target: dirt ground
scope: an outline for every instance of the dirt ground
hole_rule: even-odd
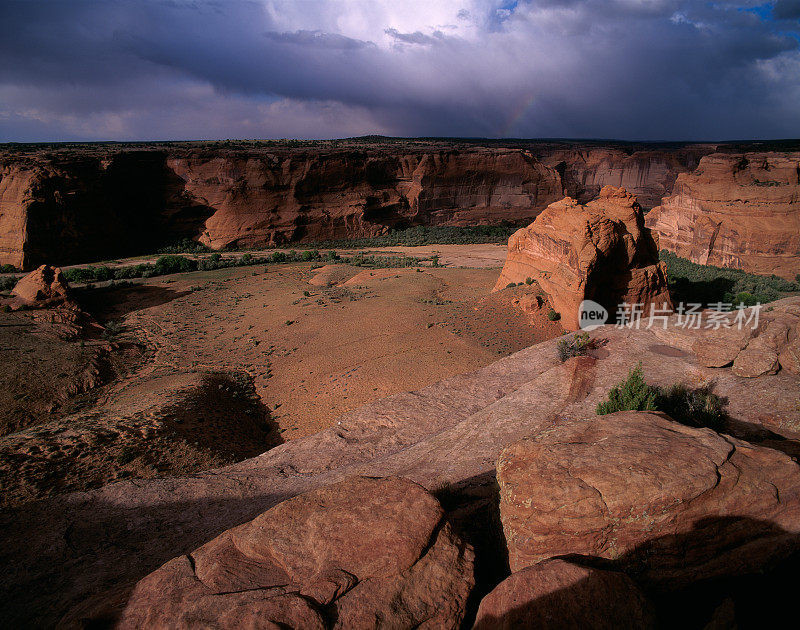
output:
[[[85,490],[121,479],[190,474],[257,455],[279,443],[312,434],[333,425],[341,415],[387,395],[415,389],[478,368],[535,343],[562,334],[559,323],[547,321],[547,307],[526,314],[514,301],[522,295],[538,291],[536,285],[511,287],[491,294],[500,269],[495,245],[386,249],[420,257],[440,254],[440,263],[460,266],[369,269],[342,264],[294,263],[246,266],[139,279],[114,286],[81,287],[73,292],[82,312],[103,335],[60,338],[47,323],[48,311],[0,312],[0,504],[11,505],[73,490]]]
[[[236,268],[152,278],[130,287],[96,290],[94,310],[99,319],[121,321],[125,335],[135,335],[155,351],[151,361],[137,375],[137,380],[162,369],[239,370],[252,375],[257,392],[287,441],[329,427],[339,415],[388,394],[415,389],[453,375],[469,371],[537,342],[561,334],[560,326],[540,316],[536,321],[511,304],[512,299],[529,288],[518,287],[490,294],[498,269],[418,268],[368,270],[340,265],[318,269],[309,263]]]

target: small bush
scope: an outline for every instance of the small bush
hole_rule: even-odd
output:
[[[572,339],[562,339],[557,342],[557,350],[560,361],[563,362],[570,358],[578,356],[585,356],[591,347],[591,342],[589,334],[585,332],[573,335]]]
[[[16,285],[18,280],[14,277],[6,277],[4,278],[0,278],[0,291],[11,291]]]
[[[657,388],[656,406],[659,410],[664,412],[677,421],[690,426],[706,427],[716,430],[721,429],[727,417],[725,409],[728,400],[713,393],[713,384],[708,384],[693,390],[683,384],[675,384],[667,388]]]
[[[4,265],[0,265],[0,273],[15,273],[19,271],[14,265],[10,264],[2,264]]]
[[[551,308],[547,313],[547,317],[549,321],[556,321],[560,320],[561,316],[558,312]]]
[[[620,411],[662,411],[674,420],[688,426],[703,427],[720,430],[728,417],[726,412],[727,398],[721,397],[713,393],[713,384],[709,384],[693,389],[683,384],[677,384],[664,388],[648,385],[644,380],[641,363],[629,372],[628,378],[617,385],[609,392],[608,399],[598,404],[596,411],[599,416]]]
[[[527,277],[525,281],[526,286],[527,285],[529,285],[533,284],[534,281],[533,280],[531,277]]]
[[[193,271],[197,269],[197,261],[178,255],[165,255],[158,258],[154,266],[155,275],[164,275],[183,272]]]
[[[612,388],[608,395],[608,399],[598,404],[595,412],[599,415],[604,415],[621,411],[657,411],[656,403],[657,391],[644,381],[641,362],[636,367],[630,370],[627,379]]]

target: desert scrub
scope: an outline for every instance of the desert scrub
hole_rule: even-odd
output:
[[[671,295],[674,302],[699,303],[705,306],[721,302],[736,305],[742,303],[746,306],[758,303],[770,302],[795,293],[800,293],[800,277],[793,282],[776,276],[766,276],[751,274],[741,270],[696,264],[663,249],[658,257],[666,263]]]
[[[560,361],[563,362],[570,358],[578,356],[585,356],[591,347],[592,342],[588,333],[584,332],[573,335],[572,339],[560,339],[557,343],[557,351]]]
[[[610,390],[607,400],[598,404],[596,412],[599,416],[626,410],[637,411],[656,411],[656,401],[657,393],[654,388],[649,385],[644,381],[641,362],[636,367],[630,370],[626,379],[615,386]]]
[[[547,313],[547,317],[549,321],[556,321],[560,320],[561,316],[558,312],[551,308]]]
[[[728,417],[725,409],[728,399],[717,395],[713,391],[713,382],[694,388],[680,383],[664,388],[648,385],[643,377],[641,362],[636,367],[629,371],[627,379],[621,382],[610,391],[607,400],[598,404],[596,412],[599,416],[625,410],[640,411],[662,411],[676,421],[688,426],[703,427],[720,430]]]

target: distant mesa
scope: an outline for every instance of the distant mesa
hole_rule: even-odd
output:
[[[548,206],[529,226],[514,233],[510,239],[507,260],[494,290],[504,289],[508,284],[522,282],[529,278],[535,280],[548,295],[553,308],[561,314],[562,325],[569,330],[578,330],[578,309],[583,300],[593,300],[604,307],[613,317],[621,303],[642,304],[647,313],[651,305],[658,309],[671,308],[665,265],[658,260],[658,246],[649,229],[645,228],[642,210],[635,197],[624,189],[607,186],[600,191],[598,198],[584,205],[569,197]]]
[[[646,225],[658,233],[661,247],[700,264],[734,268],[758,274],[774,274],[793,281],[800,270],[800,153],[766,153],[725,154],[719,153],[703,157],[695,172],[679,174],[673,192],[646,216]]]

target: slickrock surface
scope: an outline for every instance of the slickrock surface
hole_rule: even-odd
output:
[[[800,271],[800,153],[747,153],[741,154],[714,154],[702,158],[696,172],[679,174],[672,193],[664,197],[662,204],[647,214],[646,224],[659,234],[660,246],[697,263],[741,269],[758,274],[774,274],[793,280]]]
[[[473,551],[454,535],[437,500],[417,484],[401,478],[381,479],[354,477],[282,502],[248,523],[229,530],[189,554],[171,560],[136,584],[119,618],[118,628],[170,627],[191,629],[199,624],[220,627],[360,628],[381,627],[458,628],[464,616],[466,601],[473,586]],[[102,595],[95,609],[77,608],[65,624],[106,618]],[[113,594],[106,604],[116,605]]]
[[[658,248],[649,230],[644,227],[644,218],[636,198],[623,189],[607,186],[602,189],[598,198],[583,206],[572,198],[566,198],[547,207],[529,226],[514,233],[509,240],[509,254],[494,290],[499,290],[511,283],[518,283],[530,278],[537,282],[548,295],[553,308],[560,313],[564,328],[571,331],[578,329],[578,307],[585,298],[602,304],[613,318],[620,303],[643,304],[647,313],[652,303],[656,308],[671,307],[664,264],[658,261]]]
[[[561,559],[552,559],[524,568],[508,577],[481,601],[474,630],[510,630],[524,628],[548,629],[585,628],[614,630],[618,628],[642,629],[655,627],[653,614],[646,597],[626,574],[581,566]]]
[[[663,414],[644,412],[621,412],[560,423],[556,427],[505,448],[498,462],[497,471],[501,502],[500,509],[512,572],[557,555],[571,553],[614,560],[616,566],[635,573],[639,581],[675,590],[695,581],[756,571],[800,548],[800,466],[785,454],[702,429],[682,426]]]
[[[690,475],[698,489],[717,466],[727,475],[732,468],[723,462],[728,453],[748,471],[758,462],[759,472],[742,476],[741,487],[730,495],[744,508],[757,505],[762,511],[753,518],[772,518],[783,524],[795,502],[787,484],[797,466],[779,451],[796,454],[800,435],[800,378],[784,370],[755,378],[740,378],[728,368],[707,368],[699,365],[690,347],[708,331],[671,328],[666,330],[605,327],[590,333],[600,345],[593,356],[559,363],[554,339],[528,348],[474,372],[457,376],[414,392],[393,395],[344,415],[333,428],[277,447],[257,457],[224,468],[183,478],[123,481],[86,493],[73,493],[0,513],[0,561],[6,569],[0,576],[0,589],[7,594],[0,603],[0,614],[9,625],[52,624],[94,594],[119,586],[124,599],[134,584],[172,558],[192,551],[226,530],[246,522],[291,497],[355,475],[406,477],[432,491],[447,483],[464,508],[495,502],[495,463],[506,446],[556,427],[590,425],[598,402],[641,360],[645,380],[662,387],[681,381],[692,387],[714,381],[716,394],[729,398],[729,433],[772,448],[745,445],[733,438],[715,438],[713,432],[688,429],[663,421],[688,452],[708,456],[676,470],[675,475]],[[711,563],[701,563],[704,551],[692,543],[689,529],[686,542],[703,571],[713,572]],[[664,486],[682,497],[684,484],[673,481]],[[774,303],[774,309],[800,304],[797,297]],[[780,503],[762,471],[782,490]],[[464,527],[482,525],[482,519],[465,518]],[[784,536],[776,531],[770,539],[776,549]],[[728,537],[736,545],[748,537],[743,529],[739,538]],[[732,535],[731,528],[719,527],[718,534]],[[747,483],[755,494],[743,497]],[[710,530],[697,530],[703,542]],[[622,488],[633,473],[625,471]],[[617,465],[610,472],[623,474]]]

